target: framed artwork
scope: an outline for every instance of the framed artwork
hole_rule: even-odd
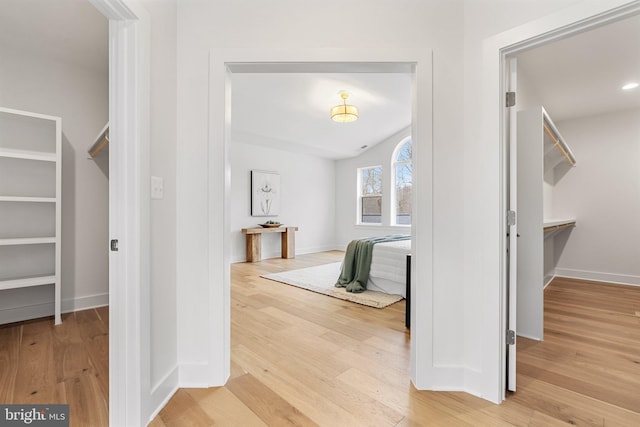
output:
[[[280,176],[278,172],[269,171],[251,170],[251,216],[277,216],[280,212]]]

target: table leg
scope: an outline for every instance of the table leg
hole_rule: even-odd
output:
[[[246,234],[246,254],[247,262],[256,262],[261,261],[261,234]]]
[[[281,257],[287,259],[291,258],[295,258],[295,230],[292,228],[287,228],[286,231],[281,234]]]

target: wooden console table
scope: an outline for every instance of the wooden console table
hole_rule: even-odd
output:
[[[281,226],[283,227],[265,228],[260,227],[250,228],[243,228],[242,233],[246,235],[246,254],[247,262],[256,262],[261,261],[261,236],[265,233],[281,233],[281,258],[295,258],[295,232],[299,230],[297,226]]]

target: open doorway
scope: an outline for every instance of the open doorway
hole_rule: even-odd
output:
[[[262,382],[281,392],[279,380],[285,378],[305,378],[298,387],[306,385],[320,409],[312,414],[326,424],[351,416],[339,408],[320,410],[321,405],[336,405],[337,393],[328,393],[329,388],[348,389],[341,379],[327,379],[324,374],[335,370],[351,352],[360,352],[360,362],[382,367],[387,362],[384,379],[395,384],[406,383],[409,373],[409,334],[404,332],[404,301],[382,308],[371,308],[314,293],[259,277],[268,273],[305,274],[304,284],[331,289],[338,279],[344,249],[352,238],[411,232],[411,226],[392,226],[391,207],[384,206],[383,214],[366,218],[376,224],[358,222],[356,188],[359,168],[380,165],[384,191],[378,201],[391,205],[392,158],[397,146],[410,137],[411,113],[411,73],[373,72],[365,73],[231,73],[231,134],[230,155],[231,177],[231,309],[232,371],[227,387],[243,381]],[[266,217],[262,210],[251,209],[251,177],[264,170],[278,179],[275,189],[279,210]],[[251,229],[268,220],[277,220],[284,227],[295,227],[295,259],[281,259],[281,234]],[[340,102],[339,90],[350,91],[349,103],[358,106],[361,115],[355,123],[338,123],[330,120],[330,108]],[[249,253],[243,229],[261,234],[260,247]],[[363,410],[358,418],[374,423],[379,416]],[[376,347],[374,341],[384,335],[389,339],[389,346]],[[245,263],[245,255],[254,256],[260,254],[256,262]],[[367,293],[350,295],[367,303]],[[404,269],[407,260],[403,256],[397,269]],[[400,274],[405,293],[405,274]],[[388,292],[383,298],[392,298]]]
[[[24,404],[72,403],[78,422],[103,425],[108,418],[109,376],[108,338],[109,308],[109,257],[107,244],[109,229],[109,182],[105,156],[93,162],[87,152],[96,135],[109,119],[109,22],[89,1],[33,2],[5,1],[0,19],[1,54],[0,75],[0,106],[4,108],[0,120],[0,197],[0,293],[0,322],[6,335],[2,339],[3,350],[12,348],[11,362],[7,365],[3,403]],[[90,413],[79,408],[87,404],[95,409]]]
[[[573,307],[581,307],[581,315],[557,307],[564,303],[558,296],[564,292],[568,302],[572,292],[585,292],[617,289],[601,282],[620,284],[619,291],[625,293],[625,285],[639,284],[635,249],[625,249],[640,231],[633,227],[625,227],[627,213],[637,217],[637,206],[627,205],[637,167],[637,159],[627,162],[623,161],[637,151],[637,125],[640,114],[640,98],[622,87],[638,80],[639,48],[638,14],[632,7],[625,13],[598,16],[580,29],[566,27],[564,35],[561,29],[546,41],[525,41],[503,58],[517,60],[517,100],[515,104],[517,132],[515,171],[511,184],[517,183],[517,330],[525,349],[527,356],[534,351],[546,330],[551,334],[549,341],[556,341],[559,332],[564,341],[571,341],[570,332],[558,330],[558,309],[563,313],[565,323],[574,315],[583,316],[590,310],[604,310],[574,302]],[[594,337],[590,341],[595,349],[599,344],[603,349],[609,346]],[[569,354],[548,352],[549,356],[562,360]],[[603,206],[622,205],[621,211],[611,212]],[[611,230],[611,220],[624,229],[618,232]],[[531,374],[531,357],[523,368]],[[544,304],[548,297],[551,305],[545,313]],[[593,315],[594,322],[587,334],[598,327]],[[544,322],[547,317],[551,320],[548,329]],[[608,62],[609,55],[618,59]],[[602,143],[612,137],[608,144]]]
[[[266,73],[285,70],[289,72],[365,72],[369,69],[391,72],[415,72],[412,107],[423,96],[430,97],[430,71],[427,67],[421,68],[422,72],[416,72],[412,63],[405,60],[396,61],[393,55],[383,60],[372,61],[378,53],[381,60],[388,52],[355,52],[344,56],[345,52],[332,52],[323,51],[298,53],[298,57],[314,62],[304,62],[290,61],[296,54],[284,52],[272,52],[268,55],[274,58],[288,58],[284,63],[273,60],[266,62],[251,60],[251,53],[246,51],[238,52],[221,51],[213,53],[211,80],[212,84],[211,100],[219,100],[220,94],[225,93],[226,103],[225,110],[215,108],[220,102],[212,102],[211,142],[220,131],[226,143],[222,145],[214,144],[210,146],[210,159],[215,160],[221,155],[225,160],[225,172],[231,166],[228,161],[229,127],[224,125],[231,120],[223,111],[231,111],[231,100],[232,72],[261,72]],[[225,200],[225,205],[211,208],[222,210],[227,221],[222,228],[224,238],[214,242],[222,244],[212,246],[212,253],[222,253],[223,277],[224,288],[213,291],[211,302],[213,307],[220,305],[222,317],[214,316],[212,326],[225,328],[226,340],[224,359],[229,360],[229,341],[228,322],[229,290],[230,232],[229,211],[230,207],[229,188],[229,173],[224,173],[225,181],[221,189],[218,185],[220,181],[211,184],[214,197],[219,191]],[[424,187],[419,183],[420,188],[425,188],[425,193],[415,208],[423,214],[418,217],[418,222],[426,221],[419,229],[420,236],[413,233],[416,253],[421,253],[425,262],[419,267],[413,266],[413,273],[424,280],[425,286],[415,292],[414,297],[419,300],[427,295],[431,286],[430,270],[431,260],[430,236],[431,201],[430,184]],[[425,148],[416,151],[416,169],[420,168],[419,164],[431,165],[430,139],[428,131],[418,134],[418,129],[429,128],[431,121],[430,109],[426,108],[413,116],[413,135],[420,135],[415,139]],[[415,351],[415,344],[429,337],[420,324],[428,324],[430,319],[419,319],[427,313],[419,313],[412,323],[416,326],[411,333],[412,351]],[[220,169],[217,162],[213,160],[210,165],[213,178]],[[418,53],[416,57],[418,61],[431,62],[429,58]],[[430,182],[430,173],[421,175],[424,182]],[[260,50],[258,57],[264,59],[265,52]],[[213,224],[212,229],[220,230],[220,224]],[[216,360],[220,355],[218,346],[215,350]],[[418,89],[422,91],[422,95],[415,93]],[[359,57],[361,62],[355,62]],[[226,84],[221,87],[223,80]]]

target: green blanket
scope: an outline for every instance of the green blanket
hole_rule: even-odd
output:
[[[352,241],[348,244],[342,266],[340,275],[335,286],[345,288],[347,292],[359,293],[366,290],[370,270],[373,247],[376,243],[392,242],[403,240],[409,240],[412,236],[400,234],[371,237]]]

